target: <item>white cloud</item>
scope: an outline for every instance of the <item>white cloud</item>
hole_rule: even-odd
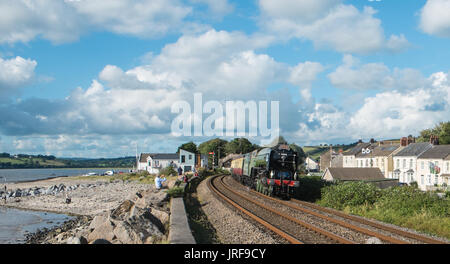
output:
[[[386,40],[380,20],[374,17],[376,11],[370,7],[366,7],[361,11],[352,5],[347,5],[340,3],[342,1],[322,0],[318,1],[314,0],[300,1],[288,0],[284,0],[282,5],[276,0],[261,0],[259,3],[262,11],[261,22],[264,27],[272,33],[288,38],[298,38],[311,40],[316,48],[323,49],[332,49],[346,53],[366,53],[384,50],[398,51],[403,49],[409,45],[405,37],[393,35],[389,40]]]
[[[433,35],[444,37],[450,37],[450,0],[427,0],[426,4],[422,9],[420,13],[420,28],[426,33]]]
[[[338,88],[353,90],[391,90],[395,89],[400,90],[409,90],[421,87],[425,84],[425,79],[419,71],[407,68],[403,69],[396,68],[392,71],[384,63],[375,63],[361,64],[358,59],[351,55],[345,55],[343,58],[343,64],[335,69],[336,70],[328,75],[328,77],[333,85]]]
[[[423,87],[405,91],[385,91],[366,98],[362,106],[355,112],[349,112],[329,104],[316,104],[314,111],[306,114],[309,120],[299,123],[299,129],[295,134],[299,141],[321,143],[325,140],[329,141],[346,142],[350,139],[354,140],[375,138],[380,139],[395,138],[408,135],[418,135],[421,130],[432,127],[438,122],[447,121],[450,114],[450,82],[449,73],[438,72],[429,77]]]
[[[2,94],[17,93],[17,89],[29,83],[33,78],[35,74],[34,72],[37,62],[33,60],[29,59],[25,59],[19,56],[9,59],[4,59],[0,58],[0,95]]]
[[[111,0],[107,1],[97,0],[64,1],[60,0],[2,0],[0,4],[0,43],[28,42],[37,37],[41,37],[58,44],[77,40],[82,34],[94,30],[105,30],[116,33],[144,37],[157,37],[174,30],[178,31],[182,24],[183,19],[191,12],[191,8],[176,0]]]

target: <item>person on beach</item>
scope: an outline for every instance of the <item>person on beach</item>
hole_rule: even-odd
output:
[[[155,186],[157,190],[160,190],[162,187],[162,183],[166,181],[168,179],[166,179],[164,174],[160,175],[158,174],[155,179]]]

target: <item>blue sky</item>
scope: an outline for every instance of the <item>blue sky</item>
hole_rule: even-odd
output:
[[[173,152],[182,143],[190,140],[200,142],[208,138],[173,137],[170,133],[171,105],[176,100],[192,100],[192,92],[200,92],[206,100],[280,100],[280,134],[300,145],[327,143],[349,143],[360,139],[399,137],[416,133],[441,121],[448,121],[450,114],[450,51],[450,0],[383,1],[339,0],[262,0],[246,1],[176,0],[52,1],[48,0],[26,1],[0,0],[0,150],[12,153],[43,153],[61,156],[112,157],[134,154],[136,143],[142,152]],[[257,144],[260,138],[249,138]]]

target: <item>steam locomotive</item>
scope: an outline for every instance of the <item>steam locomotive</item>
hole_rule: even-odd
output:
[[[294,193],[299,184],[297,173],[298,159],[298,153],[293,150],[286,144],[280,144],[274,147],[258,150],[238,156],[231,161],[231,175],[240,183],[266,195],[275,196],[285,199],[289,199]]]

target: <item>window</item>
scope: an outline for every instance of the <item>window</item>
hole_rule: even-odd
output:
[[[450,172],[450,162],[446,162],[446,171],[449,172]]]
[[[192,160],[192,155],[190,153],[189,158],[189,160]]]
[[[412,169],[413,167],[413,159],[410,159],[409,168]]]
[[[403,168],[406,168],[406,159],[403,159]]]
[[[434,183],[437,184],[438,184],[438,175],[435,175],[435,179]]]
[[[369,162],[367,158],[366,160],[366,165],[365,163],[366,167],[369,167]]]
[[[421,161],[421,169],[424,169],[424,161]]]
[[[400,159],[396,159],[396,168],[400,168]]]
[[[185,155],[182,155],[181,158],[181,163],[185,163]]]
[[[423,186],[424,182],[424,175],[421,175],[421,183]]]

